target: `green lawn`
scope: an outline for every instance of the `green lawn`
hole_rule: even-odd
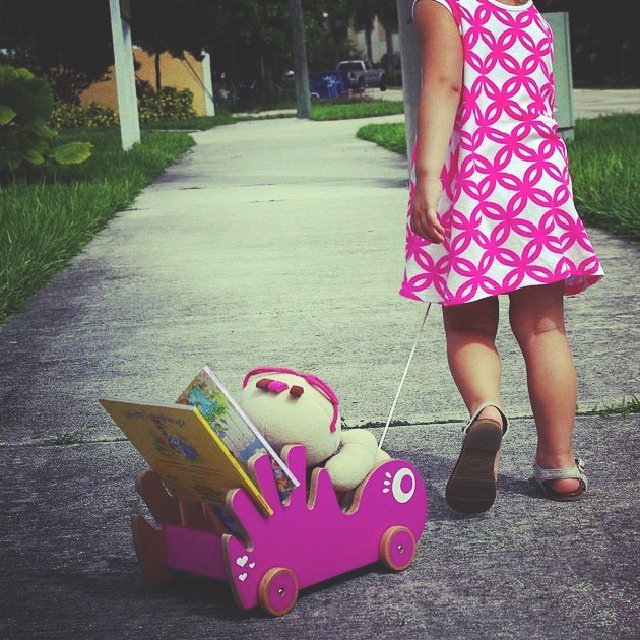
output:
[[[341,104],[318,104],[312,105],[310,119],[315,120],[327,120],[350,119],[401,114],[404,114],[404,106],[402,101],[373,100],[360,102]]]
[[[141,144],[126,153],[121,150],[118,128],[78,130],[62,134],[56,139],[59,143],[84,139],[94,145],[91,156],[83,165],[49,168],[36,171],[0,188],[0,323],[11,313],[22,308],[25,300],[45,283],[52,274],[68,262],[116,212],[127,207],[144,186],[150,183],[195,142],[188,134],[179,132],[143,132]]]
[[[640,241],[640,154],[640,113],[610,115],[587,119],[581,118],[576,120],[574,140],[567,143],[570,173],[572,180],[576,207],[581,217],[586,224],[635,241]],[[406,151],[404,123],[394,124],[373,124],[362,127],[357,134],[360,138],[375,142],[386,148],[405,155]]]
[[[216,126],[232,124],[240,120],[229,114],[224,114],[213,116],[196,116],[179,121],[171,120],[159,120],[143,123],[140,126],[142,130],[207,130]]]
[[[345,119],[351,119],[400,114],[404,112],[402,101],[373,100],[369,101],[336,104],[312,102],[310,119],[319,121]],[[231,124],[235,122],[280,118],[296,117],[295,113],[266,113],[261,116],[225,114],[211,117],[199,116],[180,121],[155,121],[141,124],[141,128],[148,130],[183,129],[188,130],[205,130],[220,125]],[[295,103],[285,108],[296,109]]]
[[[579,119],[576,124],[575,140],[567,144],[576,207],[586,222],[624,237],[640,241],[640,114],[617,114],[593,119]]]

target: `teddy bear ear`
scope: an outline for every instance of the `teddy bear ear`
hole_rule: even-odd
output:
[[[299,397],[303,394],[304,390],[303,386],[297,385],[293,385],[290,389],[290,395],[291,395],[297,398]]]

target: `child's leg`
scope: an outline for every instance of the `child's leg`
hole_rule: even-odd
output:
[[[572,355],[565,331],[564,316],[563,280],[552,284],[526,286],[509,294],[510,299],[509,314],[511,328],[520,347],[526,364],[528,391],[538,436],[536,459],[539,465],[546,468],[569,467],[574,465],[572,442],[577,394],[577,379]],[[579,490],[578,479],[558,479],[553,484],[553,489],[559,492],[571,492]]]
[[[454,380],[469,412],[482,402],[490,399],[500,403],[501,360],[495,344],[499,318],[499,305],[497,295],[468,303],[442,307],[444,325],[447,342],[447,354],[449,366]],[[495,407],[489,406],[480,412],[479,417],[492,418],[502,423],[501,415]]]

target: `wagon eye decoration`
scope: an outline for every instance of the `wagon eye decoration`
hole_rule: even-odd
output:
[[[415,477],[412,471],[408,467],[403,467],[397,471],[393,476],[390,472],[386,472],[385,475],[383,494],[392,493],[393,497],[398,503],[403,504],[409,501],[413,495],[416,487]]]

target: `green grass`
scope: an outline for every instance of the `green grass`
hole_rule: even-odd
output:
[[[66,264],[106,223],[116,212],[129,206],[141,189],[152,181],[195,142],[188,134],[179,132],[146,132],[142,134],[142,142],[126,153],[121,150],[118,128],[78,130],[62,134],[56,139],[60,143],[84,139],[94,144],[91,157],[82,165],[41,169],[0,187],[0,322],[4,321],[9,314],[22,308],[26,299],[41,287],[53,273]]]
[[[577,118],[573,141],[566,142],[576,207],[584,223],[631,240],[640,241],[640,156],[640,113],[610,115],[587,119]],[[394,124],[373,124],[362,127],[357,133],[358,137],[374,142],[393,151],[406,155],[405,130],[404,123]]]
[[[318,104],[312,105],[310,119],[315,120],[333,120],[362,118],[400,114],[404,113],[403,101],[371,100],[356,103],[334,104]]]
[[[328,101],[322,101],[312,100],[310,118],[311,120],[322,121],[364,118],[380,116],[404,114],[403,101],[371,100],[365,100],[361,102],[341,103],[332,103]],[[238,121],[290,117],[296,117],[296,114],[290,113],[286,114],[266,114],[259,116],[232,116]],[[296,109],[295,102],[285,108]]]
[[[598,408],[597,403],[592,409],[588,410],[576,411],[582,415],[598,415],[602,417],[607,417],[613,414],[620,414],[625,418],[632,413],[640,413],[640,399],[634,394],[627,400],[627,396],[623,396],[622,400],[619,404],[615,404]]]
[[[258,116],[253,116],[249,115],[243,116],[233,116],[236,122],[247,121],[252,121],[270,119],[289,118],[293,118],[297,117],[296,113],[275,113],[273,114],[265,114]]]
[[[578,119],[576,123],[575,140],[567,144],[570,173],[572,177],[574,195],[577,209],[585,222],[613,233],[636,241],[640,239],[640,113],[610,115],[592,119]]]
[[[364,118],[380,116],[403,114],[404,110],[402,101],[368,100],[363,102],[341,103],[337,104],[312,102],[311,107],[310,119],[320,121]],[[167,129],[200,130],[206,130],[219,125],[233,124],[234,122],[296,117],[295,113],[265,113],[259,116],[226,114],[211,117],[199,116],[180,121],[155,121],[141,124],[142,130],[163,130]],[[279,108],[285,108],[296,109],[295,102]],[[269,108],[275,111],[275,106]],[[254,108],[254,112],[260,111]]]
[[[386,148],[401,154],[406,154],[406,140],[405,125],[402,121],[401,123],[379,124],[370,124],[362,127],[356,132],[357,137],[365,140],[374,142]]]
[[[197,116],[178,121],[170,120],[159,120],[143,123],[140,126],[142,130],[207,130],[216,126],[232,124],[240,120],[229,114],[223,114],[214,116]]]
[[[84,443],[87,428],[85,427],[76,431],[65,431],[44,439],[42,443],[45,446],[65,446]]]

